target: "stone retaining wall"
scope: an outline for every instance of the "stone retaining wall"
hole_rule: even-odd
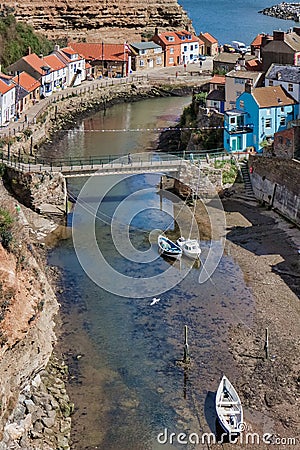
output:
[[[268,158],[256,156],[249,156],[249,163],[252,185],[254,193],[257,199],[264,203],[268,204],[300,226],[300,187],[299,183],[300,173],[300,162],[294,160],[290,160],[275,158]]]

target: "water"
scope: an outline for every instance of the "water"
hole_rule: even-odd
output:
[[[91,195],[87,196],[74,225],[83,235],[76,251],[90,257],[92,270],[99,274],[101,287],[91,281],[78,262],[71,237],[67,237],[49,254],[49,263],[61,269],[64,291],[60,299],[62,306],[62,321],[60,346],[70,367],[70,380],[68,390],[76,406],[72,422],[73,450],[101,449],[106,450],[154,450],[162,448],[156,437],[167,428],[169,433],[214,431],[215,415],[212,405],[214,392],[224,370],[229,378],[237,379],[238,370],[228,350],[229,332],[231,325],[242,323],[252,326],[253,299],[243,280],[242,272],[229,255],[223,255],[216,271],[209,281],[200,285],[198,281],[200,267],[186,260],[173,264],[157,255],[157,247],[148,241],[154,227],[176,229],[171,217],[179,207],[167,196],[159,197],[156,187],[160,178],[156,173],[128,177],[98,179]],[[128,208],[139,212],[133,215],[129,235],[134,249],[150,253],[154,262],[146,264],[135,262],[119,254],[111,238],[110,219],[122,202],[127,202]],[[108,292],[103,267],[93,262],[94,248],[88,247],[92,235],[87,224],[85,210],[97,210],[97,218],[95,229],[98,246],[115,271],[141,281],[138,298],[131,294],[133,286],[124,286],[122,297]],[[77,127],[80,132],[67,132],[59,150],[60,153],[103,154],[107,151],[107,141],[103,142],[101,132],[83,133],[92,121],[87,119]],[[158,99],[153,102],[144,101],[130,106],[130,123],[140,123],[141,117],[152,127],[160,120],[162,125],[170,123],[170,110],[174,116],[179,103],[184,104],[188,99],[176,99],[165,102]],[[143,279],[163,273],[171,268],[179,280],[185,268],[191,269],[187,276],[167,291],[159,291],[160,302],[150,307],[153,296],[144,288]],[[113,120],[115,128],[120,129],[123,123],[122,106],[118,104],[104,117],[98,114],[93,117],[94,124],[101,119],[103,128],[109,129]],[[154,140],[154,134],[139,133],[137,145],[136,134],[125,134],[127,148],[141,150]],[[188,324],[190,352],[192,359],[191,367],[187,372],[175,363],[183,357],[183,326]],[[118,145],[119,135],[110,132],[110,148],[124,152]],[[207,257],[210,241],[201,240],[203,263]],[[78,193],[84,180],[71,180],[69,187]],[[111,188],[99,206],[99,198],[110,182]],[[183,448],[181,444],[164,444],[165,449]],[[132,203],[130,195],[141,192],[142,196]],[[186,448],[191,449],[196,447],[190,443]],[[120,235],[120,240],[127,237]]]
[[[287,31],[290,27],[299,26],[299,23],[269,17],[257,12],[280,2],[273,1],[257,0],[246,1],[244,0],[217,0],[213,1],[207,0],[178,0],[188,14],[192,21],[194,27],[197,34],[201,32],[209,32],[222,44],[229,43],[234,40],[243,41],[247,46],[252,42],[256,35],[262,32],[272,34],[274,30],[280,30]],[[293,0],[288,0],[287,3],[293,3]]]

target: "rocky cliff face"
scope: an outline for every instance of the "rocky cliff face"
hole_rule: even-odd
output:
[[[101,40],[105,42],[113,41],[138,40],[142,37],[153,36],[156,26],[161,30],[170,30],[181,29],[187,26],[191,27],[191,22],[185,12],[176,0],[149,0],[145,3],[137,0],[46,0],[21,0],[17,1],[5,0],[0,4],[0,10],[6,8],[13,8],[16,19],[32,25],[36,31],[42,32],[52,39],[60,38],[75,39],[84,39],[95,42]]]

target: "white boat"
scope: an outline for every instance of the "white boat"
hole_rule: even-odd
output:
[[[218,418],[220,424],[224,431],[230,435],[238,435],[241,433],[243,425],[243,411],[241,402],[237,392],[231,383],[224,374],[217,390],[215,402],[216,407],[216,411]]]
[[[182,254],[182,250],[180,246],[172,241],[166,237],[162,235],[158,235],[158,242],[159,252],[164,255],[175,259],[180,258]]]
[[[185,239],[182,235],[176,242],[176,244],[180,246],[183,252],[183,254],[192,259],[198,259],[200,258],[201,250],[198,240],[192,239]]]

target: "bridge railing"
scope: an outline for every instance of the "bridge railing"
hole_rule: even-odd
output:
[[[170,153],[162,152],[147,152],[122,155],[99,155],[84,157],[80,156],[76,157],[62,158],[50,158],[34,157],[26,155],[6,155],[2,154],[1,159],[2,163],[8,166],[16,168],[22,171],[32,171],[36,172],[55,171],[82,171],[105,168],[110,168],[126,166],[133,164],[136,168],[138,165],[152,167],[150,166],[169,162],[174,164],[179,160],[188,160],[191,162],[201,161],[212,162],[219,160],[232,159],[232,154],[226,152],[222,149],[214,149],[214,151],[182,152],[174,152]],[[245,157],[247,154],[243,152],[235,153],[235,158]]]

